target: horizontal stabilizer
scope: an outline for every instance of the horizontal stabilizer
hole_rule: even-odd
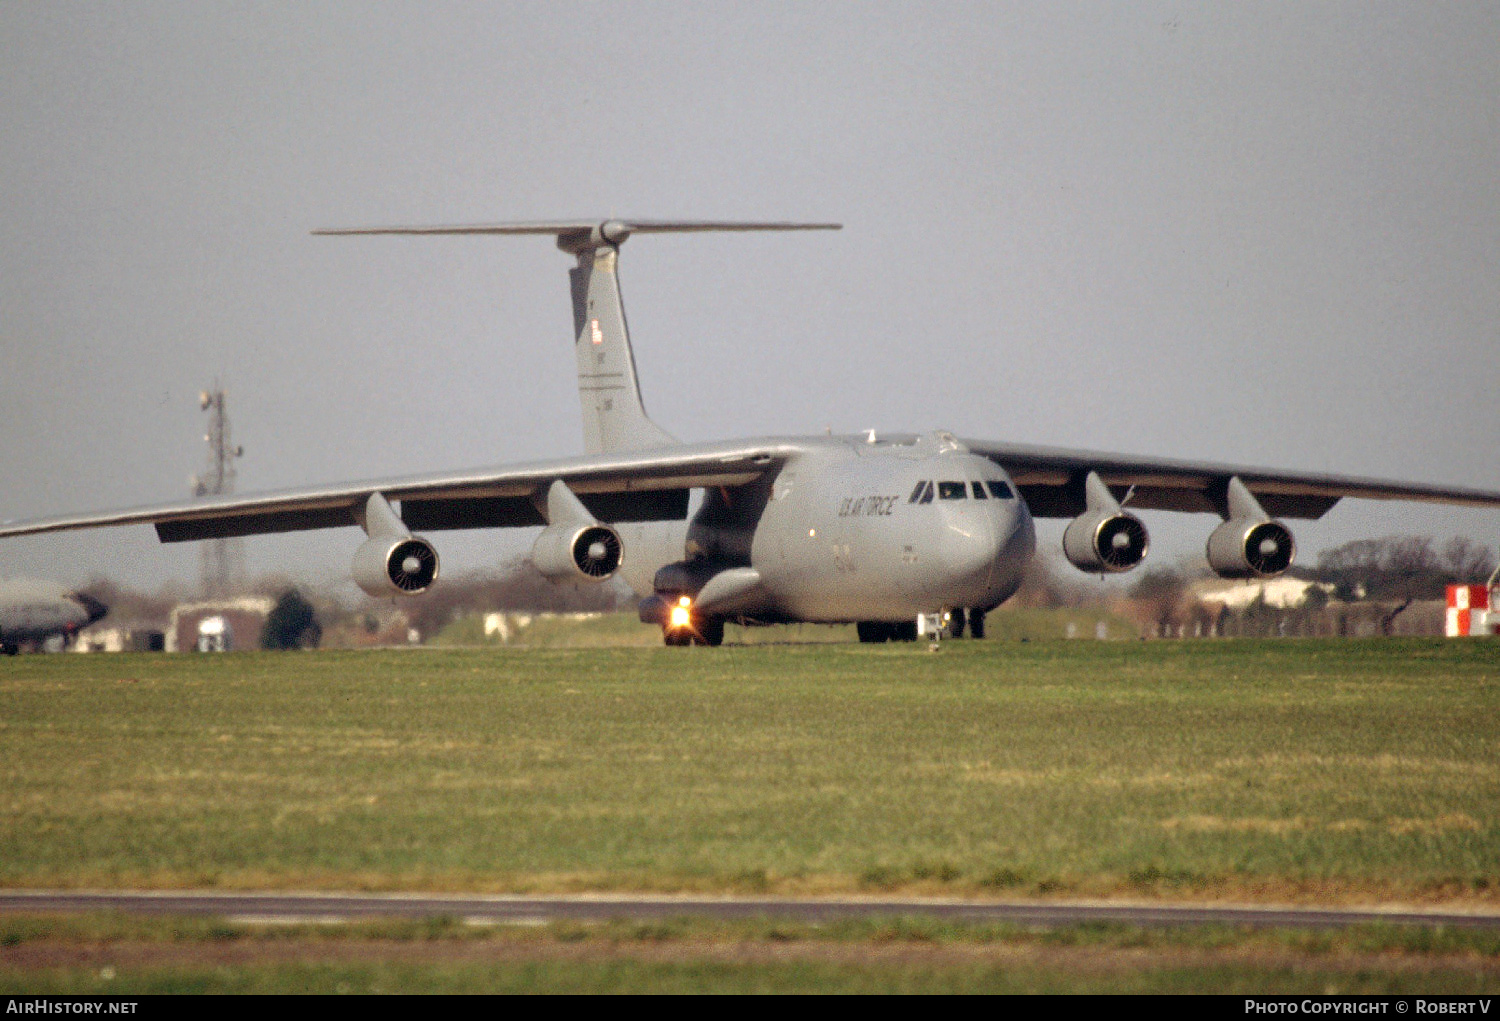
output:
[[[462,225],[414,226],[394,226],[355,228],[323,228],[311,232],[317,235],[551,235],[558,237],[560,246],[568,249],[620,243],[633,233],[681,233],[725,231],[841,230],[841,224],[757,221],[660,220],[610,220],[549,221]]]

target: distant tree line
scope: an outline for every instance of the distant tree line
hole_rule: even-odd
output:
[[[1406,601],[1444,598],[1447,585],[1483,582],[1496,569],[1495,552],[1464,537],[1454,537],[1438,549],[1430,536],[1393,536],[1380,539],[1359,540],[1322,552],[1311,574],[1312,579],[1333,585],[1333,598],[1346,602],[1369,601]]]
[[[1483,583],[1496,569],[1495,551],[1459,536],[1439,547],[1430,536],[1393,536],[1351,542],[1323,552],[1312,568],[1293,569],[1290,576],[1311,583],[1300,606],[1272,607],[1262,597],[1239,610],[1197,600],[1191,589],[1199,576],[1168,568],[1149,569],[1129,588],[1127,612],[1141,622],[1144,634],[1252,636],[1394,633],[1398,620],[1416,604],[1443,600],[1448,585]],[[1435,631],[1441,628],[1441,613],[1428,610],[1409,623],[1418,630]]]

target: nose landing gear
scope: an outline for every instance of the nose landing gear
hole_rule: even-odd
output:
[[[675,628],[669,625],[663,627],[664,643],[668,646],[683,646],[698,645],[716,647],[722,644],[724,635],[724,621],[719,618],[706,618],[690,624]]]
[[[669,625],[664,627],[664,643],[668,646],[683,646],[698,645],[716,647],[722,644],[724,635],[724,620],[717,618],[708,618],[686,626],[674,628]]]
[[[724,619],[716,617],[707,617],[693,612],[690,598],[683,596],[673,605],[663,625],[664,643],[669,646],[680,646],[699,645],[716,647],[722,644],[724,635]]]

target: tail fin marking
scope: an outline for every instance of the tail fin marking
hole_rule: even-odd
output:
[[[582,410],[585,452],[592,453],[632,450],[676,444],[677,440],[658,427],[644,411],[617,276],[618,249],[606,243],[595,247],[585,247],[577,252],[578,264],[570,273],[574,312],[578,386]]]

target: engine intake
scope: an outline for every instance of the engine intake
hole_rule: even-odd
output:
[[[1280,575],[1290,567],[1295,557],[1295,541],[1289,529],[1279,521],[1238,518],[1226,521],[1216,528],[1209,537],[1206,553],[1211,568],[1220,576],[1226,578],[1268,578]]]
[[[417,595],[427,591],[439,574],[439,559],[435,548],[424,538],[408,535],[382,535],[371,536],[355,554],[352,572],[355,581],[363,591],[374,597],[397,595]]]
[[[542,575],[554,581],[605,581],[615,574],[622,562],[623,546],[618,533],[607,525],[570,523],[549,526],[538,536],[531,553],[532,562]]]
[[[1134,515],[1119,511],[1100,510],[1088,512],[1074,519],[1064,532],[1063,546],[1066,557],[1076,567],[1086,572],[1119,573],[1134,569],[1145,557],[1149,548],[1149,537],[1144,524]]]

